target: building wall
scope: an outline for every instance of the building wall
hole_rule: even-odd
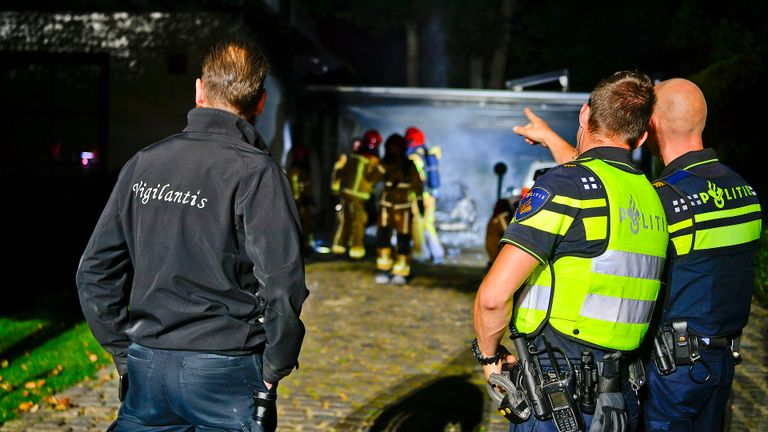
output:
[[[72,162],[77,169],[79,151],[96,151],[98,159],[90,169],[115,173],[137,150],[185,128],[187,111],[194,107],[194,82],[200,73],[200,61],[206,49],[216,40],[235,37],[255,40],[264,48],[273,66],[267,85],[269,95],[266,108],[258,126],[268,143],[280,154],[283,144],[282,123],[286,117],[283,98],[286,93],[284,83],[290,80],[279,76],[291,66],[279,64],[286,61],[286,55],[269,45],[269,35],[259,34],[249,27],[243,15],[208,12],[169,13],[165,12],[128,13],[122,12],[104,13],[0,12],[0,54],[33,53],[39,56],[87,55],[108,57],[106,84],[97,96],[106,98],[108,112],[100,122],[106,133],[94,142],[84,139],[79,149],[67,148],[61,158],[66,163]],[[45,139],[23,144],[45,147],[41,152],[45,153],[57,134],[67,130],[49,130]],[[76,109],[79,100],[90,97],[91,93],[71,96],[63,105]],[[40,123],[42,129],[50,126]]]

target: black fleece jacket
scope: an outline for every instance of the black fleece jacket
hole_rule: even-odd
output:
[[[125,165],[81,259],[77,274],[77,286],[83,312],[96,338],[115,357],[119,369],[124,364],[128,345],[133,342],[152,348],[233,354],[264,352],[264,380],[274,383],[291,372],[297,360],[305,329],[298,315],[308,294],[304,279],[304,268],[300,248],[300,224],[288,181],[254,128],[234,114],[219,109],[201,108],[190,110],[186,130],[141,150]]]

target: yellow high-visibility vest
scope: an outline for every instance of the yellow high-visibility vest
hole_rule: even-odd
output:
[[[608,349],[627,351],[637,349],[647,331],[659,292],[668,239],[667,225],[662,205],[653,187],[641,173],[629,173],[599,159],[586,158],[574,162],[592,172],[603,184],[608,199],[581,200],[557,195],[552,200],[560,204],[581,209],[607,207],[609,216],[586,217],[581,219],[587,240],[608,239],[606,248],[599,256],[589,257],[571,255],[559,256],[534,270],[518,297],[514,312],[515,326],[523,333],[536,334],[547,321],[560,333],[587,343]],[[529,225],[541,224],[553,225],[547,218],[563,217],[550,211],[525,221]]]

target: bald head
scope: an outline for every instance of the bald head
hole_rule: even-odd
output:
[[[656,85],[655,89],[657,101],[653,116],[663,133],[673,135],[700,135],[705,127],[707,112],[706,102],[703,94],[697,85],[681,77],[664,81]]]
[[[697,85],[685,79],[675,78],[658,83],[655,87],[655,92],[657,100],[651,119],[651,139],[649,139],[649,147],[653,153],[659,155],[666,165],[678,157],[688,152],[703,149],[702,134],[706,123],[707,111],[706,101],[702,92]]]

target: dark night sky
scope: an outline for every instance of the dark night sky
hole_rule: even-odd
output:
[[[505,22],[498,17],[501,0],[482,0],[473,2],[421,0],[411,7],[399,2],[340,0],[304,0],[304,6],[315,19],[316,30],[322,41],[351,64],[358,74],[350,79],[366,84],[383,85],[405,85],[405,23],[409,18],[417,21],[420,34],[420,85],[431,85],[429,68],[435,68],[434,51],[444,51],[449,87],[468,87],[469,58],[474,52],[488,59],[490,49],[505,30],[510,32],[505,77],[511,78],[564,68],[570,68],[574,91],[589,91],[598,80],[617,70],[639,69],[659,78],[691,75],[729,56],[740,56],[745,46],[733,46],[737,40],[765,50],[766,6],[761,2],[664,1],[660,0],[625,2],[598,0],[587,2],[570,2],[554,0],[531,2],[517,1],[512,17]],[[440,23],[442,42],[428,31],[437,19]]]

